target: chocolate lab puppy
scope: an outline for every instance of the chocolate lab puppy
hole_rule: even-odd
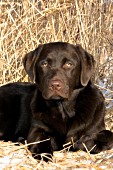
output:
[[[54,43],[50,43],[41,45],[36,49],[25,55],[23,63],[26,71],[34,83],[13,83],[0,87],[0,139],[6,141],[10,140],[15,141],[20,141],[27,138],[28,143],[37,142],[29,147],[30,150],[36,158],[40,159],[40,153],[47,153],[50,158],[53,153],[53,151],[62,149],[65,143],[70,143],[68,149],[72,151],[76,151],[80,149],[86,150],[83,144],[83,142],[91,153],[97,153],[104,150],[110,149],[113,145],[113,133],[105,129],[104,116],[105,110],[104,99],[101,93],[90,80],[94,70],[94,66],[95,62],[93,56],[87,52],[79,45],[72,45],[68,43],[58,42]],[[44,160],[48,160],[45,157]]]
[[[48,153],[52,154],[54,150],[58,150],[62,149],[64,143],[71,142],[70,150],[75,151],[80,149],[85,150],[87,149],[83,146],[83,142],[91,153],[97,153],[104,150],[109,149],[113,146],[113,133],[105,129],[104,116],[105,112],[104,97],[100,91],[90,80],[93,73],[94,69],[95,62],[93,56],[87,52],[79,45],[73,45],[68,43],[58,42],[40,45],[33,51],[25,55],[24,60],[24,66],[26,71],[30,77],[32,81],[36,83],[37,87],[31,102],[32,119],[31,126],[27,139],[29,143],[48,139],[50,139],[46,141],[39,144],[35,144],[30,147],[31,152],[36,154],[43,153]]]

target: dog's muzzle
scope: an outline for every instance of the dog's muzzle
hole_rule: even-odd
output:
[[[60,80],[57,80],[53,79],[55,80],[50,80],[47,87],[46,88],[43,92],[42,94],[45,99],[49,100],[53,100],[66,99],[69,97],[69,87],[64,83]]]

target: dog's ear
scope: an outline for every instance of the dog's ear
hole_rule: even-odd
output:
[[[76,51],[79,57],[80,57],[81,63],[81,73],[80,80],[82,85],[85,86],[87,85],[94,71],[95,64],[95,60],[94,60],[93,56],[83,49],[80,45],[76,45],[75,48],[76,46]]]
[[[24,56],[23,60],[23,64],[26,72],[29,76],[31,80],[31,81],[35,82],[35,66],[36,62],[38,59],[42,50],[43,46],[41,43],[38,47],[38,48],[35,49],[35,50],[28,53]]]

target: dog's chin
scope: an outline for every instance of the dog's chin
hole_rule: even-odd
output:
[[[48,100],[63,100],[66,99],[61,96],[55,95],[54,95],[50,97],[49,96]]]
[[[58,100],[56,101],[61,100],[67,100],[68,98],[68,96],[67,95],[55,94],[50,94],[46,95],[43,95],[43,98],[46,100]]]

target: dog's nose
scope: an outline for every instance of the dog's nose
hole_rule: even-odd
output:
[[[58,91],[62,89],[62,85],[61,81],[57,80],[52,80],[50,83],[49,88],[52,90],[57,90]]]

